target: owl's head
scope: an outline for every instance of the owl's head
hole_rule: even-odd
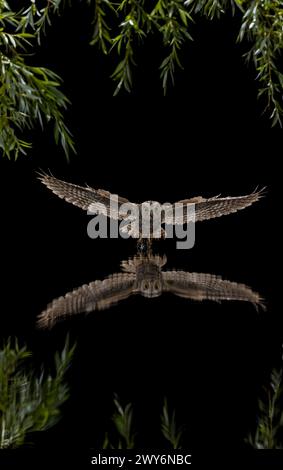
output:
[[[140,288],[140,292],[144,297],[151,298],[157,297],[161,295],[162,293],[162,280],[160,279],[144,279],[141,281]]]

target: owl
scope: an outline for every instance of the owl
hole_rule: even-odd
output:
[[[236,197],[224,197],[217,196],[206,199],[201,196],[179,201],[174,204],[161,204],[156,201],[146,201],[140,204],[131,203],[128,199],[112,194],[107,191],[100,189],[94,189],[88,186],[83,187],[60,180],[50,175],[44,174],[40,174],[39,178],[43,184],[59,197],[74,205],[90,212],[100,211],[110,218],[124,223],[121,229],[121,233],[129,232],[129,235],[140,240],[145,239],[162,238],[166,238],[166,232],[162,226],[167,225],[183,225],[191,222],[196,222],[214,218],[236,212],[249,206],[260,199],[264,192],[264,188],[260,190],[256,190],[250,194]],[[131,223],[135,220],[137,224]]]
[[[52,301],[38,317],[38,327],[52,327],[56,321],[69,315],[92,312],[109,308],[134,295],[141,295],[148,298],[155,298],[160,296],[164,293],[170,293],[180,297],[197,301],[207,300],[219,302],[223,300],[234,300],[250,302],[256,306],[263,305],[260,295],[245,285],[223,279],[217,275],[173,270],[169,271],[162,271],[167,261],[166,256],[155,255],[150,250],[146,253],[139,253],[133,257],[121,262],[121,271],[110,275],[102,281],[98,280],[82,286]]]

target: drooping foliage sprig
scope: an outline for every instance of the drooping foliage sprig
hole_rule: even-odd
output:
[[[160,74],[164,91],[166,93],[169,82],[174,83],[174,74],[176,66],[182,68],[179,54],[182,46],[186,40],[193,40],[188,27],[192,19],[189,9],[183,0],[159,0],[154,3],[146,0],[123,0],[117,3],[109,0],[96,0],[95,28],[92,43],[99,43],[105,55],[115,50],[119,58],[118,64],[113,72],[112,77],[117,84],[114,94],[118,93],[123,88],[130,93],[132,86],[132,68],[136,63],[134,58],[136,49],[142,44],[147,37],[155,33],[161,34],[165,57],[160,66]],[[116,22],[118,29],[118,34],[111,35],[111,28],[105,19],[109,16],[109,8],[116,14],[109,20],[112,25]]]
[[[274,125],[281,122],[283,114],[283,69],[281,65],[281,56],[283,48],[283,0],[79,0],[87,3],[93,14],[93,32],[90,43],[99,47],[104,54],[111,55],[115,64],[112,77],[115,83],[114,95],[123,90],[130,92],[134,86],[133,71],[138,72],[137,63],[138,49],[154,35],[160,37],[164,56],[159,66],[164,95],[168,90],[168,86],[173,84],[177,68],[182,68],[181,50],[185,43],[193,39],[192,25],[197,22],[199,16],[204,16],[211,20],[218,18],[226,12],[237,13],[239,20],[239,34],[235,41],[244,42],[247,48],[246,59],[254,64],[259,87],[259,96],[265,100],[265,110],[269,115]],[[25,137],[25,133],[38,124],[44,128],[49,122],[53,124],[55,141],[62,146],[67,156],[74,147],[72,137],[65,123],[63,113],[69,102],[60,89],[62,81],[55,72],[47,68],[30,65],[30,54],[36,51],[42,41],[55,13],[64,12],[65,2],[72,9],[74,0],[25,0],[12,9],[10,0],[0,0],[0,151],[3,155],[17,158],[19,154],[26,154],[32,143]]]
[[[145,0],[124,0],[116,2],[109,0],[95,0],[96,6],[96,25],[93,43],[100,43],[104,53],[110,53],[114,47],[117,51],[120,59],[112,77],[118,83],[115,94],[123,88],[130,92],[132,84],[132,70],[135,63],[134,58],[138,45],[153,33],[161,34],[165,53],[165,57],[160,66],[160,74],[165,95],[169,84],[174,82],[174,77],[176,66],[182,68],[180,57],[180,50],[185,41],[193,40],[191,29],[192,22],[197,22],[197,15],[205,16],[211,19],[219,18],[222,14],[229,12],[234,14],[236,10],[241,19],[238,41],[247,41],[247,48],[246,59],[253,62],[256,70],[256,75],[259,85],[259,97],[265,96],[265,110],[269,113],[273,126],[277,123],[281,124],[283,112],[283,69],[280,65],[280,58],[283,48],[283,0],[156,0],[152,8],[152,2]],[[118,34],[111,35],[113,23],[120,28]],[[110,9],[116,13],[111,16]]]
[[[256,0],[249,2],[244,2],[243,18],[239,36],[241,42],[246,36],[252,45],[246,56],[247,60],[253,62],[257,73],[257,79],[259,83],[259,96],[265,97],[266,103],[266,109],[270,114],[274,126],[277,123],[282,124],[281,121],[283,113],[283,103],[282,99],[283,93],[283,68],[281,64],[281,57],[283,49],[283,2],[280,0]]]
[[[63,112],[69,103],[69,101],[59,88],[62,83],[61,78],[54,72],[48,68],[30,65],[29,60],[30,53],[34,51],[35,44],[40,40],[41,34],[45,29],[46,23],[50,22],[51,11],[56,11],[59,6],[60,0],[49,0],[46,7],[38,9],[36,1],[32,0],[28,8],[17,11],[12,10],[8,2],[4,0],[0,0],[0,151],[4,156],[17,158],[21,154],[25,154],[32,144],[24,136],[24,132],[39,124],[43,129],[49,122],[53,124],[55,142],[61,145],[68,157],[70,149],[74,150],[74,144],[70,133],[63,119]]]

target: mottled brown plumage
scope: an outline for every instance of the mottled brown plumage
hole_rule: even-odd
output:
[[[178,209],[173,205],[161,213],[161,223],[164,224],[178,225],[190,222],[191,218],[191,212],[186,209],[194,204],[195,214],[194,218],[196,222],[210,219],[236,212],[251,205],[262,197],[264,189],[243,196],[233,197],[222,197],[218,196],[206,199],[201,196],[182,200],[175,203],[180,207]],[[123,203],[129,204],[129,206],[138,208],[141,212],[142,208],[147,209],[151,212],[160,204],[154,201],[149,201],[139,204],[130,203],[127,199],[117,196],[118,207],[117,210],[110,209],[110,199],[111,193],[100,189],[96,190],[88,186],[83,187],[60,180],[50,175],[45,174],[41,174],[39,178],[51,191],[61,198],[72,204],[85,210],[94,211],[99,209],[109,217],[122,221],[127,215],[127,213],[120,214],[120,209]],[[154,238],[159,238],[161,234],[157,231],[151,230],[149,237]],[[133,231],[132,236],[139,238],[142,233],[136,233]],[[127,226],[123,228],[126,230]]]
[[[213,274],[195,273],[174,270],[170,271],[161,271],[166,262],[166,256],[153,255],[149,252],[145,254],[140,254],[121,263],[122,272],[112,274],[102,281],[97,280],[87,285],[82,286],[51,302],[38,318],[38,326],[43,327],[52,327],[58,319],[71,315],[106,309],[133,295],[139,294],[148,298],[158,297],[165,293],[171,293],[177,296],[197,301],[208,300],[214,301],[233,300],[250,302],[257,306],[263,303],[259,294],[253,291],[246,285],[224,280],[220,277]]]

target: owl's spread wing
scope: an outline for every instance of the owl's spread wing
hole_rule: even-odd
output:
[[[187,214],[187,207],[192,208],[194,203],[195,207],[195,222],[218,217],[239,211],[251,205],[262,197],[264,192],[264,188],[244,196],[223,198],[219,196],[206,199],[202,197],[197,197],[189,199],[183,200],[177,202],[178,206],[169,207],[165,216],[164,222],[170,224],[183,224],[193,220],[190,210]]]
[[[65,317],[71,315],[91,312],[97,310],[102,310],[106,309],[131,295],[134,291],[134,287],[136,276],[132,273],[116,273],[101,281],[97,280],[87,285],[84,285],[51,302],[43,312],[38,316],[38,325],[44,328],[53,326],[59,318]]]
[[[41,173],[39,177],[42,183],[46,186],[55,194],[68,202],[85,210],[88,210],[95,213],[98,210],[105,213],[109,217],[122,220],[124,217],[119,211],[122,204],[130,204],[128,200],[124,198],[111,194],[110,192],[100,189],[94,189],[88,186],[84,187],[63,181],[47,174]],[[111,199],[114,195],[117,198],[117,208],[115,203],[110,205]]]
[[[164,271],[163,276],[164,285],[163,290],[170,292],[178,296],[199,301],[206,300],[220,301],[223,300],[234,300],[251,302],[256,305],[262,305],[262,299],[258,293],[251,290],[248,286],[225,280],[218,276],[212,274],[198,273],[193,273],[181,271]]]

